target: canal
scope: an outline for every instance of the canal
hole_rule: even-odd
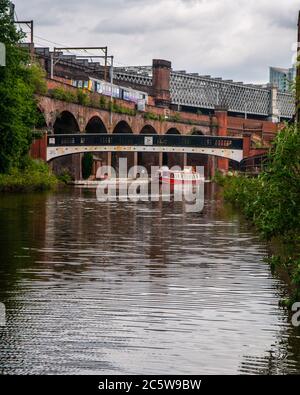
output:
[[[96,199],[95,190],[69,189],[52,194],[18,195],[0,196],[0,301],[6,305],[7,325],[0,328],[0,373],[5,374],[222,374],[246,373],[251,374],[300,373],[300,330],[293,327],[286,311],[278,306],[278,302],[285,292],[285,286],[280,279],[272,275],[268,266],[263,260],[267,253],[267,247],[245,221],[229,207],[225,207],[212,184],[206,187],[205,207],[202,213],[186,213],[183,202],[123,202],[99,203]]]

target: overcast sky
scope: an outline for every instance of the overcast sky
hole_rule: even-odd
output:
[[[54,46],[43,38],[67,46],[108,46],[110,53],[114,55],[117,65],[150,65],[153,58],[160,58],[172,61],[173,70],[182,70],[247,82],[266,82],[268,78],[268,67],[272,65],[282,67],[288,67],[292,64],[293,50],[297,35],[297,20],[300,0],[84,0],[14,0],[18,19],[33,19],[35,24],[35,41],[38,46]]]

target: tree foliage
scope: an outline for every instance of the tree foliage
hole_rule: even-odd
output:
[[[268,170],[261,175],[258,180],[261,188],[261,193],[255,204],[260,208],[259,213],[255,213],[255,220],[267,236],[279,235],[288,233],[291,231],[299,234],[300,226],[300,129],[294,125],[286,127],[277,135],[274,146],[270,153]]]
[[[93,161],[93,154],[91,153],[86,153],[83,155],[82,162],[82,175],[84,179],[88,179],[92,173]]]
[[[28,51],[21,48],[19,44],[23,37],[23,33],[18,31],[9,14],[9,0],[0,0],[0,42],[4,43],[6,47],[6,67],[0,67],[0,173],[8,172],[12,166],[18,166],[22,157],[28,153],[29,148],[32,138],[32,131],[37,121],[38,117],[37,107],[34,95],[35,91],[43,91],[42,72],[38,65],[30,65],[30,61]]]
[[[263,235],[267,238],[284,235],[291,236],[295,236],[299,235],[300,227],[300,134],[299,126],[291,125],[286,127],[278,133],[269,155],[269,163],[267,169],[260,175],[256,178],[252,178],[243,176],[239,177],[231,177],[225,183],[225,198],[239,205],[243,210],[247,217],[251,218]]]

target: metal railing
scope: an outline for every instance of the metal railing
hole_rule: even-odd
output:
[[[256,156],[243,159],[241,163],[240,164],[240,171],[252,175],[256,175],[260,173],[264,170],[265,170],[268,164],[268,155],[266,154],[262,154]]]
[[[266,117],[270,114],[272,102],[271,88],[252,84],[246,84],[214,78],[207,76],[201,76],[185,73],[172,71],[170,77],[170,86],[171,100],[172,104],[180,105],[184,105],[197,108],[210,109],[214,109],[216,105],[225,105],[229,111],[245,114],[257,115]],[[152,76],[139,73],[136,71],[129,72],[120,69],[115,71],[115,76],[118,81],[124,81],[132,84],[144,86],[152,86]],[[294,99],[292,94],[279,91],[277,95],[277,104],[280,117],[290,119],[294,116],[295,110],[295,106]]]
[[[243,138],[208,136],[194,136],[164,135],[145,135],[123,134],[66,134],[48,135],[47,140],[48,147],[59,147],[66,146],[70,147],[75,146],[143,146],[147,147],[151,146],[158,147],[184,147],[207,148],[217,148],[235,150],[243,150]]]

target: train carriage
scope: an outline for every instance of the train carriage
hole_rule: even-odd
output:
[[[96,92],[100,94],[119,99],[136,103],[137,105],[140,101],[144,101],[145,104],[148,104],[148,93],[133,89],[129,87],[124,87],[101,80],[89,77],[91,78],[84,80],[72,80],[72,85],[77,88],[86,89],[92,92]]]

